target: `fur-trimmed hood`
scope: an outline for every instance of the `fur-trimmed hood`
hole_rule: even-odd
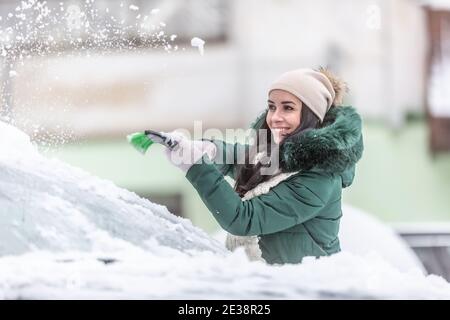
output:
[[[352,183],[354,175],[355,165],[362,155],[363,151],[362,120],[360,116],[354,108],[350,106],[332,106],[325,116],[324,120],[320,127],[301,133],[295,134],[286,138],[280,148],[280,165],[282,172],[289,172],[315,170],[319,170],[342,175],[343,187],[347,187]],[[264,111],[255,121],[251,127],[258,130],[265,122],[267,111]]]

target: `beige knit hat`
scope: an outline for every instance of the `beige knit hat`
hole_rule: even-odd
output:
[[[281,75],[278,79],[273,82],[269,88],[269,95],[272,90],[278,89],[286,91],[296,96],[314,112],[322,122],[326,113],[330,108],[333,105],[337,106],[342,104],[343,94],[347,91],[347,87],[345,83],[336,77],[328,70],[320,67],[318,71],[311,69],[299,69],[287,72]]]

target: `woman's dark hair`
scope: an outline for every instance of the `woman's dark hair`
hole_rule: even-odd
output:
[[[235,190],[242,199],[246,192],[252,189],[261,183],[270,179],[273,175],[268,174],[264,175],[261,174],[261,169],[264,165],[260,162],[255,164],[251,163],[250,155],[254,155],[256,150],[266,150],[267,157],[271,158],[272,152],[278,152],[278,150],[270,150],[272,138],[271,130],[270,130],[266,121],[264,119],[264,122],[260,129],[266,129],[267,135],[266,140],[268,145],[264,146],[260,146],[259,134],[256,143],[251,147],[252,149],[247,152],[245,156],[245,164],[237,165],[237,174],[235,186]],[[318,117],[312,112],[310,108],[303,104],[301,111],[301,122],[298,128],[295,130],[281,142],[277,149],[281,147],[284,141],[290,136],[298,134],[302,134],[307,131],[318,127],[320,122]]]

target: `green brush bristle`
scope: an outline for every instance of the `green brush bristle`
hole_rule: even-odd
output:
[[[147,151],[150,146],[154,143],[149,137],[142,132],[137,132],[139,133],[134,133],[127,136],[127,138],[130,144],[136,149],[143,154]]]

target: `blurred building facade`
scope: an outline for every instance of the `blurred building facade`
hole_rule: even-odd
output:
[[[450,159],[446,156],[436,159],[429,158],[427,128],[420,118],[426,111],[429,38],[424,2],[411,0],[317,0],[242,0],[190,1],[104,1],[93,1],[104,13],[108,7],[128,24],[140,14],[150,16],[157,30],[176,37],[170,50],[157,50],[140,46],[134,51],[94,48],[86,54],[78,55],[70,50],[60,55],[33,56],[22,63],[13,65],[14,77],[10,77],[11,107],[19,125],[38,140],[50,132],[54,136],[68,129],[77,142],[60,147],[57,155],[67,161],[160,203],[166,203],[176,213],[189,216],[195,223],[210,231],[216,227],[202,203],[180,173],[171,168],[156,148],[143,158],[127,145],[124,136],[128,133],[148,128],[167,131],[182,127],[192,131],[194,121],[202,121],[203,128],[246,128],[259,112],[265,108],[269,83],[281,73],[294,68],[328,66],[348,82],[350,91],[344,102],[356,107],[363,116],[366,152],[359,166],[355,184],[343,194],[346,202],[379,216],[386,221],[450,220],[448,196],[450,192]],[[204,55],[189,43],[194,36],[206,40]],[[4,64],[2,75],[11,75],[11,64]],[[408,114],[419,114],[419,121],[408,122]],[[159,14],[151,15],[154,8],[160,8]]]
[[[450,94],[448,89],[450,81],[450,4],[448,8],[439,6],[426,6],[428,32],[430,41],[427,62],[427,95],[426,106],[427,116],[430,132],[430,149],[433,154],[444,151],[450,151]]]
[[[171,1],[163,1],[165,9],[154,23],[164,22],[168,28],[184,14],[188,21],[197,21],[196,26],[186,31],[187,23],[173,27],[169,33],[183,33],[179,38],[185,40],[178,51],[169,55],[164,51],[142,49],[133,53],[109,52],[106,57],[99,49],[88,56],[70,58],[66,56],[31,59],[23,66],[19,66],[13,87],[14,105],[18,113],[27,103],[38,101],[41,106],[65,111],[54,121],[60,124],[68,121],[79,134],[96,136],[102,134],[123,133],[133,128],[151,126],[160,128],[190,127],[194,120],[201,120],[209,127],[223,127],[246,126],[265,105],[267,87],[275,77],[286,70],[301,67],[329,66],[349,83],[351,90],[346,102],[357,107],[364,116],[388,120],[392,126],[401,126],[407,112],[424,111],[427,41],[425,11],[415,1],[405,0],[360,0],[330,1],[274,0],[214,1],[201,13],[202,1]],[[189,35],[206,39],[205,55],[201,56],[188,42]],[[149,12],[158,2],[121,1],[126,8],[134,2],[141,6],[139,10]],[[130,22],[133,11],[122,10],[129,13],[123,18]],[[97,1],[101,7],[107,6],[107,1]],[[32,110],[25,108],[28,117]],[[109,1],[112,5],[119,1]]]

